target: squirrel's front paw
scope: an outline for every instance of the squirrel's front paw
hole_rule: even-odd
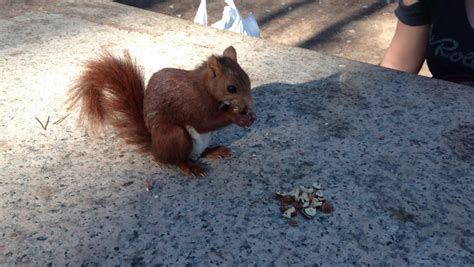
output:
[[[231,156],[232,156],[232,151],[230,148],[223,146],[215,146],[217,147],[212,147],[206,148],[206,149],[201,155],[201,157],[210,159],[214,159],[227,158]]]
[[[238,114],[237,113],[236,118],[234,123],[241,127],[249,127],[255,122],[256,118],[256,114],[252,111],[245,114]]]

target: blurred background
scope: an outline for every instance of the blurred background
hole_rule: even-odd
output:
[[[389,3],[385,0],[275,0],[260,0],[256,1],[240,0],[234,1],[242,16],[246,17],[249,12],[253,12],[258,22],[262,34],[262,38],[287,45],[306,48],[329,54],[378,65],[381,60],[395,30],[396,19],[393,13],[398,3]],[[117,0],[117,2],[138,7],[191,21],[192,22],[201,0],[183,0],[179,1],[173,0]],[[207,8],[209,25],[220,19],[225,5],[224,0],[207,0]]]
[[[394,33],[397,20],[394,13],[399,1],[393,0],[260,0],[256,1],[242,0],[233,0],[242,15],[246,17],[250,12],[254,13],[261,31],[261,38],[282,44],[310,49],[326,54],[342,57],[372,64],[379,64],[382,59]],[[192,21],[200,4],[200,0],[114,0],[116,2]],[[54,0],[0,0],[0,13],[11,15],[30,9],[37,8],[45,3],[50,4],[60,1]],[[224,0],[207,0],[208,24],[216,23],[221,17],[225,4]],[[431,76],[425,64],[420,75]],[[95,0],[105,2],[111,0]]]

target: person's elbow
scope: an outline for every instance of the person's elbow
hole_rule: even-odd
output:
[[[404,72],[417,74],[420,70],[424,62],[424,57],[417,60],[411,59],[405,60],[402,56],[396,55],[386,55],[383,59],[379,66],[396,70],[402,71]]]
[[[412,73],[419,73],[425,59],[427,45],[429,32],[429,25],[417,26],[409,26],[399,21],[393,38],[381,63],[380,66]]]

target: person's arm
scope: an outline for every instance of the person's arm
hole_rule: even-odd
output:
[[[394,36],[388,49],[380,65],[380,66],[412,73],[418,73],[422,66],[425,59],[427,42],[429,37],[429,25],[411,26],[405,24],[399,20],[396,29]]]
[[[422,66],[426,55],[426,48],[429,37],[430,12],[428,2],[428,0],[399,0],[399,5],[395,11],[395,14],[398,19],[396,30],[390,45],[380,65],[385,67],[413,73],[418,73]]]

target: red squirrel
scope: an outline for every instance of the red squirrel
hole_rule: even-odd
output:
[[[207,60],[193,70],[166,68],[153,74],[146,87],[142,70],[126,50],[123,58],[116,57],[105,51],[98,59],[87,62],[83,71],[69,91],[69,110],[79,106],[80,110],[80,118],[93,133],[99,131],[109,124],[116,130],[117,134],[129,144],[135,145],[140,152],[151,153],[157,162],[177,166],[187,175],[198,176],[206,175],[206,169],[192,158],[197,155],[216,159],[230,156],[232,151],[223,145],[207,149],[210,134],[217,129],[233,124],[243,127],[250,127],[256,118],[253,108],[250,79],[237,61],[237,54],[232,46],[225,49],[222,56],[211,55]]]

